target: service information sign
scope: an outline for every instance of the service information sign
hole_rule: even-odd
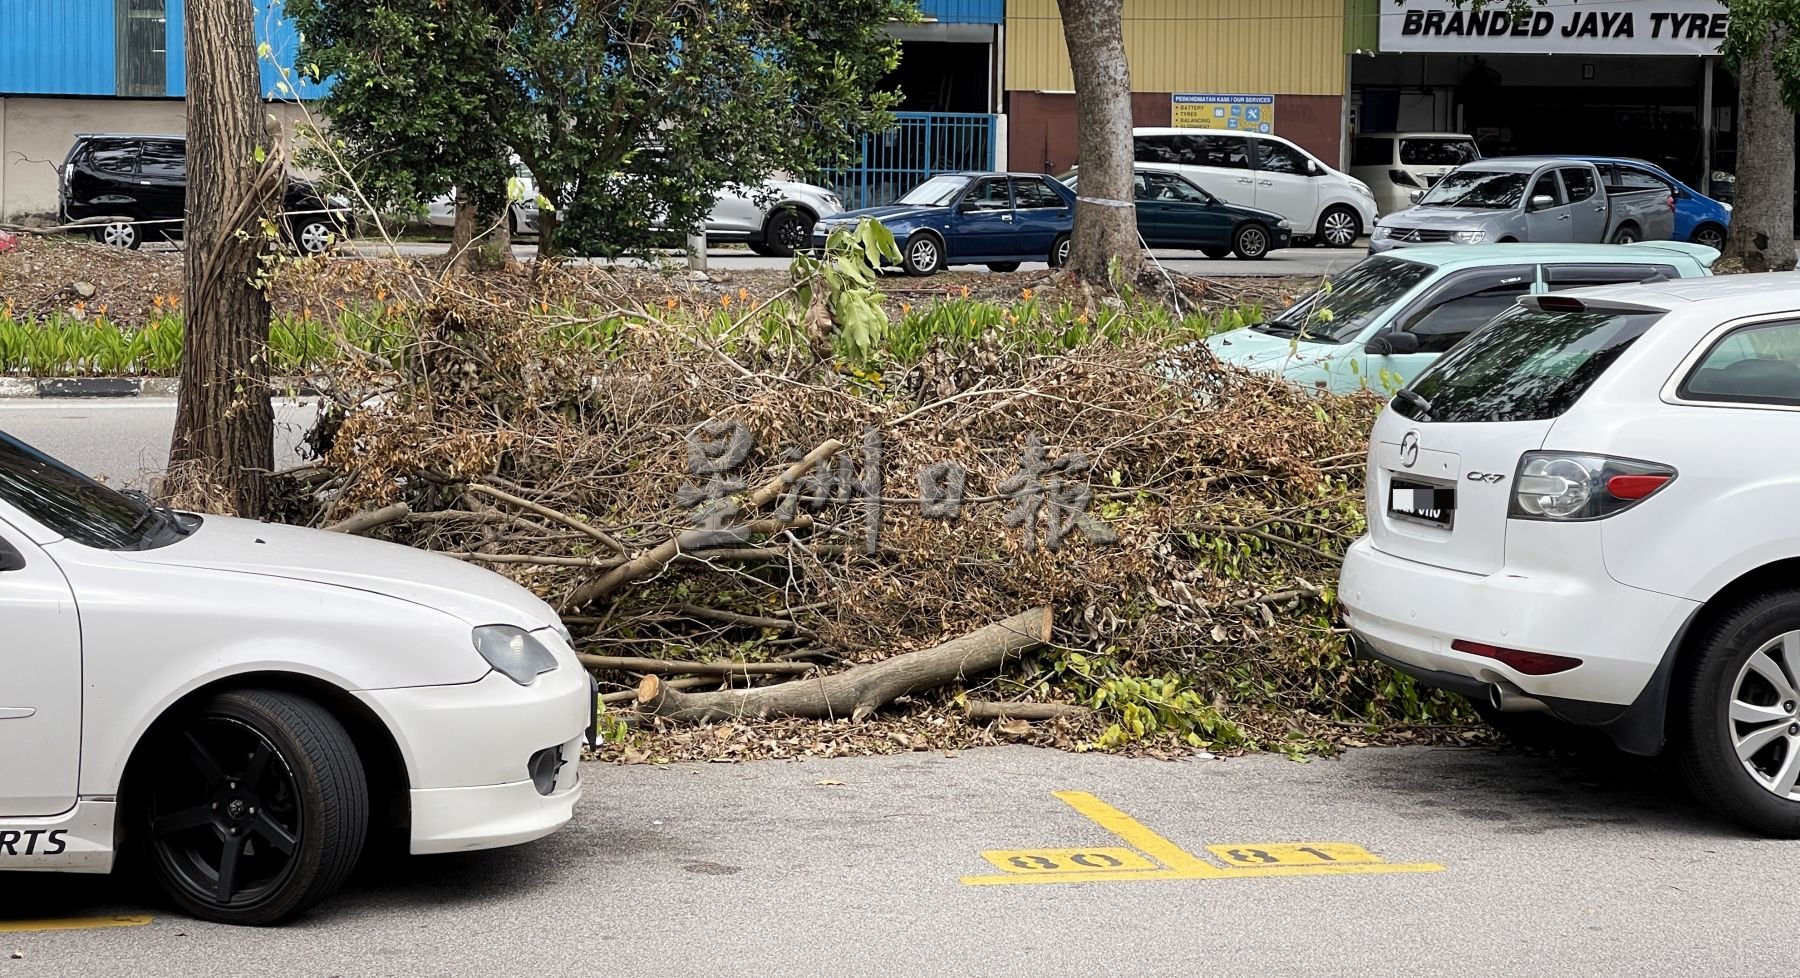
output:
[[[1267,134],[1273,132],[1274,116],[1274,96],[1268,95],[1175,93],[1171,97],[1171,125],[1180,128],[1246,130]]]
[[[1504,0],[1493,0],[1477,12],[1447,0],[1381,0],[1380,43],[1382,53],[1428,52],[1600,55],[1717,55],[1730,19],[1725,7],[1714,0],[1612,0],[1602,3],[1570,3],[1563,0],[1514,14]]]

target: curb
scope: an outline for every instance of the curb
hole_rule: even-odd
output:
[[[172,398],[179,393],[179,381],[172,378],[44,378],[0,377],[0,399],[47,398],[76,399],[125,398],[131,397]],[[311,386],[273,378],[270,385],[277,396],[316,397],[321,393]]]

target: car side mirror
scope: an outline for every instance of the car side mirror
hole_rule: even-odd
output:
[[[1308,159],[1305,165],[1305,171],[1308,176],[1320,176],[1324,171],[1316,160]]]
[[[960,213],[974,213],[981,209],[979,204],[974,201],[964,201],[958,205],[957,210]]]
[[[0,572],[6,572],[22,570],[27,566],[25,559],[19,551],[3,540],[0,540]]]
[[[1419,203],[1424,195],[1424,191],[1420,190],[1414,190],[1408,196],[1410,202],[1415,205]]]
[[[1530,209],[1535,211],[1546,209],[1556,206],[1554,197],[1547,195],[1535,195],[1530,200]]]
[[[1364,352],[1371,355],[1384,356],[1412,354],[1419,351],[1420,341],[1416,335],[1404,332],[1391,332],[1375,336],[1365,343]]]

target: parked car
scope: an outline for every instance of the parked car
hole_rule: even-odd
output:
[[[1352,142],[1349,174],[1373,188],[1378,213],[1388,214],[1411,206],[1411,194],[1427,189],[1452,168],[1482,159],[1474,138],[1464,134],[1429,132],[1400,132],[1396,133],[1373,133],[1357,135]]]
[[[833,191],[816,185],[784,180],[770,179],[755,187],[733,184],[721,190],[707,219],[706,236],[708,243],[743,242],[756,254],[768,257],[788,257],[807,247],[812,237],[813,228],[819,221],[843,213],[841,201]]]
[[[1643,190],[1660,190],[1674,197],[1674,226],[1671,236],[1673,240],[1688,241],[1722,250],[1731,216],[1731,205],[1708,197],[1677,179],[1662,168],[1650,162],[1629,158],[1579,156],[1570,158],[1584,160],[1595,164],[1609,193]]]
[[[1239,259],[1254,260],[1265,258],[1270,251],[1289,246],[1292,236],[1291,224],[1279,214],[1225,203],[1173,169],[1141,165],[1134,169],[1134,200],[1139,234],[1149,248],[1199,250],[1214,260],[1234,253]],[[1065,185],[1078,192],[1078,172],[1073,171],[1060,178]]]
[[[1539,244],[1422,247],[1368,257],[1265,323],[1214,335],[1205,341],[1213,353],[1227,363],[1282,376],[1294,383],[1344,394],[1365,388],[1388,391],[1405,384],[1447,352],[1526,296],[1605,284],[1707,276],[1719,252],[1690,243],[1647,242],[1628,246]]]
[[[514,235],[534,235],[538,233],[540,207],[535,179],[524,165],[514,159],[515,175],[509,188],[511,200],[507,215],[509,232]],[[439,196],[428,202],[426,209],[426,223],[432,226],[448,228],[454,226],[456,214],[455,189]]]
[[[352,872],[364,847],[396,843],[418,854],[504,847],[547,836],[567,822],[582,791],[578,760],[595,727],[596,691],[552,608],[501,576],[440,555],[345,534],[174,511],[102,484],[0,433],[0,616],[12,637],[0,716],[0,869],[107,873],[124,844],[182,910],[213,921],[271,924],[326,898]]]
[[[1527,297],[1518,311],[1476,333],[1395,396],[1374,426],[1367,470],[1367,534],[1348,550],[1337,592],[1357,649],[1431,685],[1466,695],[1504,723],[1528,712],[1603,731],[1624,751],[1645,755],[1671,752],[1696,797],[1759,833],[1800,838],[1800,634],[1800,463],[1778,446],[1800,444],[1800,275],[1780,274],[1666,282]]]
[[[1436,243],[1581,242],[1626,244],[1643,240],[1667,240],[1674,235],[1674,197],[1666,190],[1605,187],[1595,166],[1589,162],[1565,158],[1512,158],[1485,160],[1460,167],[1443,176],[1413,207],[1380,218],[1370,239],[1373,253],[1419,244]]]
[[[997,273],[1015,271],[1023,261],[1046,261],[1054,267],[1066,263],[1075,201],[1072,189],[1044,174],[964,172],[935,175],[890,205],[845,212],[820,221],[813,230],[812,248],[822,250],[832,229],[856,223],[864,217],[880,220],[894,235],[902,255],[901,267],[909,274],[926,277],[950,265],[984,264]]]
[[[1376,202],[1370,187],[1360,181],[1329,166],[1288,140],[1271,134],[1222,130],[1163,128],[1134,128],[1135,161],[1175,168],[1215,195],[1232,204],[1276,213],[1289,220],[1297,236],[1335,248],[1349,247],[1376,221]]]
[[[101,243],[135,249],[145,240],[180,237],[184,215],[187,180],[186,138],[180,135],[79,133],[62,166],[59,207],[63,223],[90,226],[92,236]],[[289,176],[283,196],[281,222],[290,242],[307,254],[323,253],[350,228],[350,202],[341,196],[325,194],[316,184]]]

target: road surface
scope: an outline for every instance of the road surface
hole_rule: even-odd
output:
[[[342,896],[286,929],[239,930],[185,920],[116,879],[0,876],[0,973],[10,976],[526,976],[602,975],[1067,978],[1212,975],[1277,976],[1737,976],[1791,974],[1796,946],[1800,844],[1750,839],[1701,810],[1651,765],[1614,759],[1580,762],[1467,750],[1371,749],[1302,764],[1276,756],[1164,762],[1003,747],[959,753],[733,765],[583,766],[588,795],[562,833],[517,850],[426,858],[398,857],[367,868]],[[1110,863],[1148,867],[1122,879]]]
[[[0,398],[0,430],[92,475],[102,477],[115,486],[147,488],[147,479],[165,469],[177,402],[168,398],[77,399],[34,399]],[[276,399],[276,469],[300,464],[296,446],[317,415],[312,400]]]

